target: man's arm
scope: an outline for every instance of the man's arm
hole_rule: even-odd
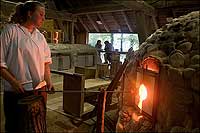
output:
[[[1,67],[0,68],[0,76],[1,76],[7,81],[8,81],[15,90],[17,93],[24,93],[24,89],[22,85],[15,77],[7,68]]]

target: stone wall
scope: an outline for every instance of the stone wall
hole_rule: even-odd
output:
[[[124,91],[131,92],[136,84],[136,69],[141,62],[147,57],[150,56],[157,58],[161,62],[160,71],[159,86],[158,84],[159,93],[156,117],[155,127],[153,127],[152,122],[145,117],[141,118],[138,122],[133,119],[135,113],[138,112],[133,108],[132,101],[132,97],[136,94],[129,93],[125,93],[121,97],[122,102],[117,125],[117,132],[123,131],[124,132],[144,132],[148,131],[165,132],[200,132],[200,114],[199,116],[200,108],[200,45],[200,40],[199,35],[200,31],[199,18],[199,11],[196,11],[184,16],[179,17],[174,19],[168,24],[159,29],[149,37],[146,40],[140,47],[139,50],[134,53],[131,61],[126,69],[125,74]]]

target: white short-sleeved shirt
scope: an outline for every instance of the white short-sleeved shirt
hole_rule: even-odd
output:
[[[11,24],[7,26],[6,26],[2,32],[1,31],[0,40],[0,51],[1,49],[0,58],[0,66],[3,67],[8,68],[16,78],[18,80],[22,83],[26,91],[27,90],[33,90],[33,89],[40,81],[44,80],[45,64],[46,63],[52,63],[50,50],[45,38],[39,31],[38,29],[35,29],[32,34],[28,31],[28,29],[20,25],[16,24]],[[4,87],[5,91],[14,91],[11,86],[7,81],[4,81]]]

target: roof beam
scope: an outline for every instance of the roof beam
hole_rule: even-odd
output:
[[[106,31],[106,32],[110,32],[110,31],[102,16],[100,13],[97,13],[97,14],[103,25]]]
[[[124,1],[120,0],[112,0],[116,3],[115,4],[111,3],[112,4],[107,4],[94,6],[86,7],[77,9],[71,12],[74,13],[72,14],[79,15],[95,13],[99,12],[100,13],[116,12],[119,11],[126,11],[131,10],[136,11],[140,11],[145,12],[143,13],[150,16],[155,15],[155,11],[154,8],[147,4],[148,3],[142,2],[138,2],[133,0],[127,1],[129,0]]]
[[[121,29],[121,28],[116,19],[114,15],[114,13],[112,13],[113,20],[116,24],[118,28],[118,32],[122,32]]]
[[[80,30],[78,26],[76,25],[78,24],[74,24],[75,29],[79,32],[80,32]]]
[[[46,9],[46,16],[47,18],[56,19],[67,21],[72,21],[72,14],[64,11],[58,11],[54,10]]]
[[[128,8],[125,9],[123,6],[114,4],[110,5],[112,4],[106,4],[108,5],[94,6],[93,6],[85,8],[81,8],[74,11],[73,12],[74,15],[80,15],[89,14],[93,14],[98,12],[99,13],[106,13],[120,11],[124,10],[128,10]],[[132,10],[131,8],[130,10]]]
[[[88,33],[89,31],[88,27],[84,24],[82,19],[78,16],[77,17],[77,18],[83,26]]]
[[[154,7],[146,3],[145,1],[141,0],[123,0],[125,1],[119,0],[112,0],[112,1],[117,3],[126,8],[132,9],[132,10],[136,11],[140,11],[144,13],[145,14],[150,16],[155,15],[155,11]]]
[[[99,33],[99,30],[97,26],[95,24],[91,17],[87,14],[86,15],[90,22],[93,26],[97,33],[98,31]]]
[[[123,16],[127,26],[128,26],[129,31],[132,32],[133,32],[132,27],[131,29],[130,23],[125,12],[124,11],[120,12],[122,13],[122,17]]]

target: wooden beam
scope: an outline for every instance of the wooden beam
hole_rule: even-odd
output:
[[[83,26],[88,33],[89,31],[88,27],[84,24],[82,19],[78,16],[77,17],[77,18]]]
[[[132,32],[133,32],[132,27],[131,29],[130,23],[127,17],[127,16],[123,10],[122,12],[121,12],[123,16],[127,26],[128,26],[129,31]]]
[[[46,9],[46,18],[57,19],[63,20],[66,21],[72,21],[72,14],[64,11],[58,11],[54,10]]]
[[[121,32],[121,28],[116,19],[114,15],[114,13],[112,13],[113,20],[116,24],[118,28],[118,32]]]
[[[74,44],[74,21],[72,21],[71,23],[70,30],[70,34],[71,32],[70,36],[70,40],[71,44]]]
[[[99,30],[97,26],[95,24],[91,17],[87,14],[86,15],[90,22],[93,26],[97,33],[98,31],[99,33]]]
[[[121,1],[121,0],[116,3],[118,4],[108,4],[93,6],[88,7],[80,8],[71,12],[76,15],[90,14],[93,13],[104,13],[125,11],[131,11],[129,10],[137,11],[141,11],[145,13],[147,15],[151,16],[155,14],[155,12],[154,8],[149,5],[146,2],[145,4],[141,2],[137,2],[133,0],[134,1]]]
[[[57,19],[53,21],[56,21],[59,27],[60,30],[61,28],[64,32],[64,40],[66,43],[66,39],[68,42],[69,39],[67,35],[68,35],[67,26],[66,28],[63,24],[63,21],[59,19]],[[48,0],[47,3],[48,8],[53,10],[57,10],[54,0]],[[73,33],[72,31],[71,33]]]
[[[91,6],[86,8],[81,8],[76,10],[72,12],[74,15],[80,15],[89,14],[100,13],[104,13],[115,12],[125,10],[133,10],[131,9],[122,7],[124,6],[114,4],[110,5],[112,4],[108,4],[108,5],[95,6]]]
[[[74,24],[75,29],[79,32],[80,32],[80,30],[78,26],[76,25],[78,24]]]
[[[144,42],[147,37],[147,31],[146,27],[145,14],[141,12],[136,12],[135,16],[136,14],[136,25],[137,31],[139,38],[140,44]]]
[[[135,11],[139,11],[144,12],[144,14],[151,16],[155,14],[155,10],[154,7],[148,4],[144,1],[138,0],[123,0],[125,1],[119,0],[112,0],[112,1],[117,3],[120,4],[120,5],[126,7],[124,8],[129,8],[134,10]]]
[[[97,13],[97,14],[103,25],[106,31],[106,32],[110,32],[110,31],[102,16],[100,13]]]

